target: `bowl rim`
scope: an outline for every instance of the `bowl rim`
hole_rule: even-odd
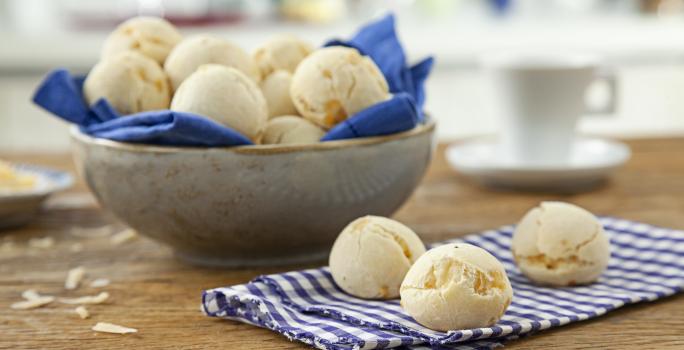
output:
[[[266,154],[285,153],[305,151],[317,151],[337,149],[352,147],[374,145],[412,137],[432,132],[436,126],[434,119],[426,116],[425,122],[420,123],[410,130],[388,135],[368,137],[303,144],[286,144],[250,145],[219,147],[177,146],[165,146],[129,143],[94,137],[83,133],[77,125],[71,125],[70,132],[71,138],[83,144],[94,145],[132,152],[151,153],[187,153],[212,151],[217,152],[229,152],[243,154]]]

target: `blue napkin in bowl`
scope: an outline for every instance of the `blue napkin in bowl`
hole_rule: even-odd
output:
[[[158,145],[216,147],[249,145],[253,142],[232,128],[224,126],[200,115],[167,110],[149,111],[123,117],[103,98],[91,106],[87,105],[82,94],[84,77],[73,76],[66,70],[58,69],[49,73],[34,94],[33,101],[51,113],[69,122],[80,126],[81,131],[91,136],[118,141]],[[393,96],[388,100],[370,107],[352,116],[329,131],[320,141],[328,141],[360,137],[380,136],[409,130],[415,127],[423,118],[421,111],[425,99],[423,86],[432,65],[431,57],[413,67],[406,66],[404,51],[396,36],[393,16],[389,15],[379,21],[366,25],[349,42],[335,41],[340,44],[355,47],[375,60],[388,81]]]
[[[250,140],[233,129],[221,125],[207,118],[195,114],[164,110],[143,112],[123,117],[104,99],[100,99],[89,108],[86,104],[81,93],[84,78],[80,77],[74,77],[67,70],[58,69],[49,74],[38,89],[34,97],[34,102],[55,115],[65,120],[80,126],[82,132],[91,136],[118,141],[162,145],[185,146],[232,146],[253,144]]]
[[[419,120],[419,116],[413,97],[406,93],[402,92],[396,94],[389,100],[374,105],[358,113],[352,117],[338,124],[330,130],[320,141],[327,141],[361,137],[387,135],[409,130],[416,126]]]

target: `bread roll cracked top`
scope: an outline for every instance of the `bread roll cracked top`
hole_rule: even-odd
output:
[[[141,16],[132,18],[120,24],[107,38],[104,43],[101,54],[101,59],[106,59],[125,51],[135,51],[144,55],[154,60],[161,65],[164,63],[171,50],[182,40],[182,36],[172,24],[162,18]]]
[[[512,289],[503,266],[496,258],[483,249],[466,243],[451,243],[431,249],[418,259],[408,272],[401,286],[401,304],[405,311],[419,323],[428,328],[441,331],[475,328],[493,325],[501,318],[510,304],[513,296]]]
[[[542,202],[539,206],[530,210],[519,223],[513,235],[512,248],[513,255],[520,270],[530,279],[541,284],[564,286],[590,283],[598,279],[607,266],[610,258],[610,243],[600,223],[593,214],[575,205],[561,202]]]
[[[91,105],[101,98],[105,98],[120,114],[125,115],[152,110],[168,109],[170,98],[170,90],[167,76],[156,62],[150,58],[134,51],[125,51],[111,57],[106,58],[95,65],[86,78],[83,89],[86,102]]]
[[[202,65],[180,85],[173,98],[171,105],[171,110],[197,114],[211,119],[235,130],[254,141],[258,139],[265,128],[268,115],[266,102],[256,83],[240,71],[234,68],[216,64]]]
[[[301,62],[294,73],[290,92],[294,104],[298,111],[303,117],[324,128],[328,129],[366,108],[390,98],[389,88],[384,76],[374,62],[368,57],[361,55],[356,49],[338,46],[334,46],[316,50]]]
[[[372,299],[391,299],[399,296],[399,287],[411,265],[426,251],[424,245],[418,236],[408,227],[396,221],[387,218],[376,216],[365,216],[354,221],[345,228],[336,240],[331,251],[329,262],[331,273],[338,286],[348,293],[358,297]]]

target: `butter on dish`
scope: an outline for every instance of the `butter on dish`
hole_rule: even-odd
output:
[[[36,184],[36,177],[32,175],[28,175],[22,174],[18,172],[8,163],[0,160],[0,190],[24,190],[33,188]]]

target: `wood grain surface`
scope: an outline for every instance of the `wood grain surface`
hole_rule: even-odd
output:
[[[256,275],[315,266],[319,264],[233,270],[209,269],[189,266],[175,260],[170,249],[142,237],[115,247],[107,237],[82,238],[74,233],[75,228],[111,226],[114,232],[124,228],[97,206],[80,180],[73,189],[52,198],[41,215],[30,226],[0,233],[0,349],[303,349],[306,345],[291,342],[276,333],[235,322],[207,318],[198,311],[202,289],[247,282]],[[575,203],[601,215],[610,215],[684,230],[684,138],[635,140],[629,142],[634,154],[629,163],[602,187],[590,192],[572,195],[545,193],[522,193],[488,190],[470,182],[447,167],[443,158],[443,146],[439,147],[434,161],[423,182],[406,205],[396,214],[396,218],[411,226],[427,241],[436,241],[516,222],[530,208],[542,200],[562,200]],[[684,349],[684,295],[678,295],[658,302],[625,307],[600,318],[544,332],[507,344],[510,349],[583,349],[587,348],[624,349]],[[67,297],[95,294],[102,290],[108,291],[112,298],[106,304],[89,306],[91,318],[82,320],[73,311],[73,306],[56,303],[35,310],[12,310],[9,305],[21,299],[20,294],[29,287],[45,294]],[[0,154],[0,158],[42,164],[72,171],[71,159],[66,155],[32,155]],[[82,265],[87,270],[86,285],[74,291],[65,291],[63,285],[68,269]],[[109,322],[140,329],[138,334],[124,335],[96,333],[89,329],[97,322]],[[29,238],[53,236],[57,244],[49,249],[30,248],[27,243]],[[104,288],[89,288],[87,282],[96,278],[109,278],[112,284]],[[82,243],[83,251],[74,251],[74,243]]]

